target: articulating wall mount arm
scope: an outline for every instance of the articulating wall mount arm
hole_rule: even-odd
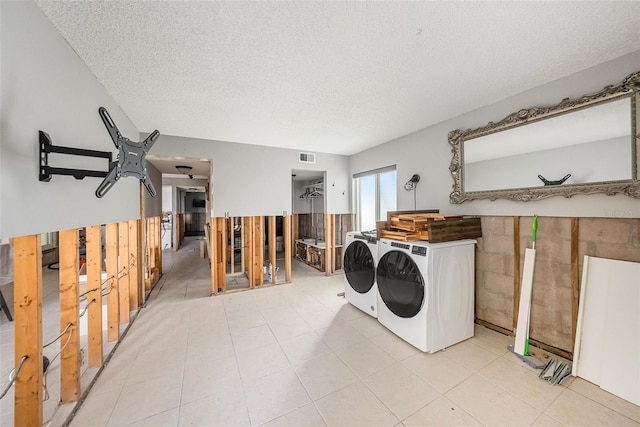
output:
[[[58,146],[54,146],[49,135],[43,131],[39,131],[39,145],[40,157],[39,180],[47,182],[51,180],[51,175],[65,175],[72,176],[77,179],[82,179],[86,177],[100,177],[104,178],[95,193],[98,198],[102,198],[121,177],[134,176],[142,182],[151,196],[156,196],[156,191],[152,182],[147,178],[146,155],[160,135],[157,129],[142,142],[134,142],[123,136],[104,107],[100,107],[98,112],[115,146],[119,150],[116,161],[112,163],[112,153],[108,151],[100,151]],[[48,153],[53,153],[89,157],[104,158],[108,160],[109,170],[105,171],[50,167]]]

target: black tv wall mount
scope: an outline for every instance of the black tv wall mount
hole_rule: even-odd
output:
[[[98,112],[115,146],[119,150],[116,161],[112,162],[112,153],[108,151],[101,151],[57,146],[53,145],[50,137],[45,131],[39,131],[40,171],[38,180],[47,182],[51,180],[52,175],[63,175],[72,176],[77,179],[83,179],[87,177],[103,177],[104,179],[97,189],[95,193],[98,198],[102,198],[121,177],[133,176],[138,178],[143,184],[151,196],[156,196],[156,191],[152,182],[147,178],[146,155],[160,135],[159,130],[154,130],[143,142],[133,142],[122,135],[104,107],[100,107]],[[108,160],[108,171],[103,171],[50,167],[48,153],[54,153],[87,157],[104,158]]]

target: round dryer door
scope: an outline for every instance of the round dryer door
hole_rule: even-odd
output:
[[[377,283],[380,296],[387,308],[396,315],[403,318],[410,318],[416,315],[421,309],[424,299],[425,286],[423,278],[417,265],[409,255],[403,252],[397,251],[390,251],[385,254],[379,259],[377,269]]]
[[[344,255],[344,269],[347,280],[349,284],[356,292],[364,294],[368,292],[373,286],[375,279],[375,273],[374,260],[368,246],[364,242],[356,240],[347,246]]]

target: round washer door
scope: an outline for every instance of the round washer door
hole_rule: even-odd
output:
[[[357,292],[363,294],[368,292],[373,286],[375,279],[374,259],[368,246],[364,242],[356,240],[347,246],[344,255],[344,266],[343,266],[348,283]]]
[[[408,254],[400,251],[390,251],[383,255],[378,262],[377,271],[377,283],[380,296],[384,303],[391,312],[400,317],[405,318],[410,318],[415,316],[420,310],[423,304],[425,288],[424,281],[418,267]]]

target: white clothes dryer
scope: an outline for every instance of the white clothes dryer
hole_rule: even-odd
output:
[[[346,279],[345,290],[345,298],[351,304],[366,313],[377,318],[377,296],[378,292],[375,278],[377,259],[377,237],[375,231],[371,232],[363,232],[355,231],[346,233],[345,246],[343,253],[343,267]]]
[[[388,239],[380,239],[378,243],[378,262],[376,272],[378,292],[378,321],[401,338],[424,352],[436,352],[473,336],[474,332],[474,262],[475,240],[463,240],[441,243],[430,243],[425,241],[405,243]]]

